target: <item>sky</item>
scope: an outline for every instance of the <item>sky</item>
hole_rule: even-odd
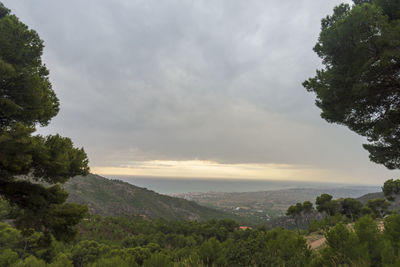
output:
[[[60,134],[71,138],[76,146],[83,147],[88,155],[92,172],[104,175],[128,175],[178,177],[298,180],[374,184],[382,184],[386,179],[399,177],[399,171],[391,171],[368,160],[368,153],[361,147],[366,140],[343,126],[328,123],[320,118],[320,110],[314,105],[315,97],[301,86],[302,82],[315,74],[316,69],[321,68],[321,62],[312,49],[318,38],[321,18],[332,13],[333,7],[342,1],[222,0],[213,1],[193,0],[89,0],[85,1],[21,0],[2,0],[4,4],[23,22],[38,32],[45,45],[43,59],[50,71],[50,79],[61,104],[61,110],[48,127],[39,129],[40,134]]]

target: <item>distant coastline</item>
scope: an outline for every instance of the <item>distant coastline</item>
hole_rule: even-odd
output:
[[[258,180],[250,179],[217,179],[185,178],[146,177],[138,176],[105,175],[104,177],[111,179],[116,179],[124,181],[134,185],[152,190],[158,193],[170,195],[193,192],[248,192],[265,191],[289,189],[300,188],[357,188],[370,193],[381,191],[381,185],[368,185],[348,184],[323,182],[297,181]]]

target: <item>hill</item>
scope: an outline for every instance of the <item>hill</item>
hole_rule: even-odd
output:
[[[356,199],[364,204],[365,204],[370,200],[378,198],[385,198],[384,193],[382,192],[375,192],[377,193],[372,193],[366,194]],[[391,200],[389,209],[392,210],[399,210],[400,208],[400,198],[398,195],[393,202]]]
[[[194,202],[174,197],[159,194],[145,188],[141,188],[119,180],[110,180],[94,174],[90,174],[86,177],[78,176],[70,179],[63,187],[69,192],[69,197],[67,201],[84,204],[88,205],[90,213],[106,216],[120,216],[139,215],[145,218],[155,219],[176,220],[197,220],[220,219],[228,218],[237,220],[240,217],[229,213],[202,206]]]
[[[370,200],[378,198],[384,198],[384,196],[383,192],[378,192],[374,193],[369,193],[362,196],[356,199],[359,201],[364,204],[365,204]]]

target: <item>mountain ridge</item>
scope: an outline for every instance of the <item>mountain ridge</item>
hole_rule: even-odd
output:
[[[190,220],[229,219],[237,220],[241,217],[229,213],[202,206],[192,201],[160,194],[150,190],[136,186],[120,180],[111,180],[95,174],[90,174],[87,176],[77,176],[72,178],[64,184],[65,190],[69,192],[68,202],[73,202],[88,205],[90,213],[106,216],[128,216],[133,215],[140,216],[151,219],[179,220]]]

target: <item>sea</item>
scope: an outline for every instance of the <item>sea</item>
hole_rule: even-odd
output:
[[[161,194],[172,195],[193,192],[252,192],[278,190],[301,188],[324,189],[343,188],[360,190],[366,193],[372,193],[381,191],[381,185],[369,185],[347,184],[321,182],[301,181],[288,181],[266,180],[244,179],[199,178],[175,178],[155,177],[129,176],[105,175],[105,178],[121,180],[128,183],[154,191]]]

